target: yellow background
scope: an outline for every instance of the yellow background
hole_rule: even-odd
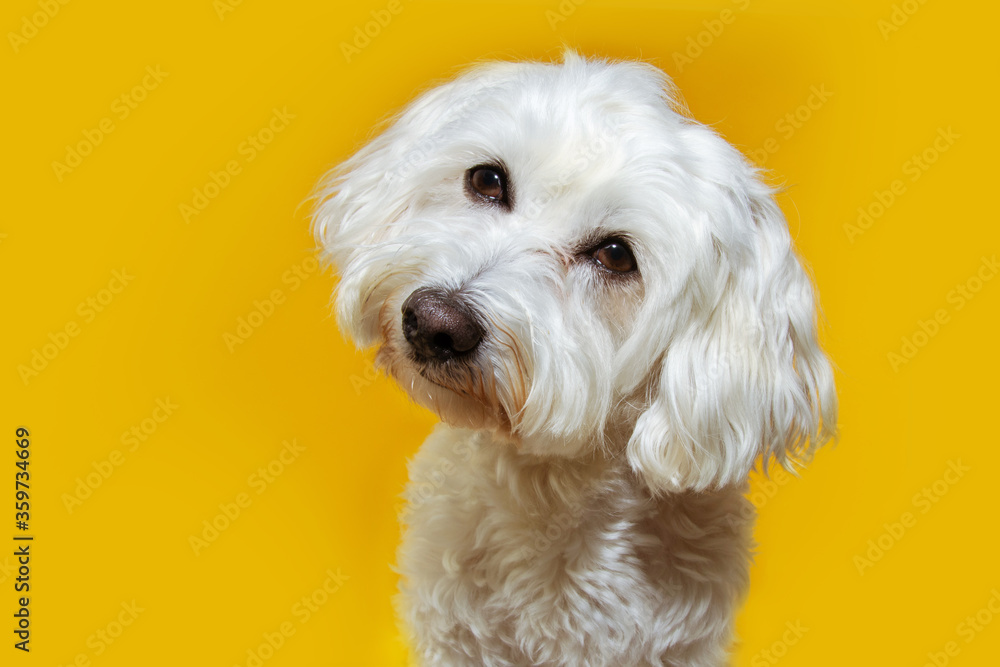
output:
[[[348,347],[328,315],[333,276],[308,271],[313,250],[304,201],[320,174],[360,145],[377,122],[430,83],[481,57],[557,58],[563,43],[591,55],[648,59],[674,76],[696,116],[748,152],[778,146],[767,160],[800,251],[812,267],[825,308],[825,342],[838,367],[842,438],[799,478],[770,486],[757,482],[759,552],[749,598],[739,615],[735,665],[924,665],[930,653],[954,665],[994,665],[1000,650],[1000,618],[970,634],[958,625],[985,607],[1000,584],[997,508],[997,333],[1000,280],[988,281],[959,309],[952,292],[1000,250],[995,199],[997,6],[984,3],[823,1],[553,2],[468,3],[401,0],[401,9],[349,62],[342,49],[387,2],[242,2],[224,12],[210,0],[157,3],[70,0],[33,33],[23,23],[42,10],[35,0],[8,0],[0,13],[3,151],[0,244],[3,326],[0,428],[10,439],[0,456],[0,578],[0,664],[5,665],[118,665],[239,665],[285,622],[295,630],[263,665],[404,665],[407,657],[391,613],[397,498],[405,479],[405,462],[435,422],[383,378],[371,379],[369,358]],[[13,430],[22,424],[32,431],[32,651],[13,650]],[[252,503],[197,555],[189,540],[243,492]],[[108,117],[115,127],[61,182],[52,166]],[[233,159],[240,172],[187,223],[180,209]],[[239,345],[224,338],[276,289],[284,301]],[[251,477],[293,440],[304,449],[259,495]],[[858,236],[847,227],[899,178],[904,192]],[[348,578],[304,623],[293,607],[322,587],[329,571]],[[251,161],[240,146],[267,126],[276,108],[294,116]],[[167,74],[124,119],[114,101],[142,83],[148,66]],[[957,136],[914,182],[905,165],[949,128]],[[70,512],[65,497],[113,457],[121,464]],[[80,328],[34,377],[21,374],[70,322]],[[894,368],[889,359],[923,322],[934,333],[908,362]],[[109,646],[96,641],[133,601],[142,611]],[[143,422],[157,429],[132,452],[120,438]],[[159,398],[179,406],[161,423],[151,422]],[[907,512],[914,518],[898,539],[885,532]],[[132,277],[119,293],[104,292],[122,269]],[[112,300],[88,321],[87,298]],[[832,95],[808,109],[812,87],[824,87]],[[804,119],[790,136],[781,119],[797,112]],[[857,564],[880,540],[885,547],[868,566]],[[925,323],[941,308],[948,320],[937,328]],[[944,482],[951,461],[969,470]],[[927,486],[936,501],[914,499]],[[691,63],[674,57],[691,47]]]

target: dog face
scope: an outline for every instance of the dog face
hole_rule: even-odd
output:
[[[418,97],[385,131],[327,177],[320,189],[314,221],[318,242],[341,276],[335,305],[339,324],[361,347],[378,346],[377,362],[416,400],[453,425],[494,429],[528,454],[579,457],[599,448],[621,450],[654,492],[710,488],[742,481],[760,453],[788,464],[834,434],[836,402],[830,367],[816,340],[813,289],[792,248],[785,222],[767,187],[741,155],[709,129],[685,117],[664,74],[646,64],[588,61],[569,53],[562,64],[496,63],[479,67]]]

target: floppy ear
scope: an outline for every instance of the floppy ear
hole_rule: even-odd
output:
[[[706,246],[701,256],[715,258],[694,269],[695,293],[684,298],[684,319],[665,346],[658,371],[653,374],[646,409],[639,417],[626,451],[630,463],[655,493],[716,488],[744,482],[757,457],[763,455],[765,470],[771,457],[789,469],[808,459],[815,448],[835,436],[837,403],[830,363],[818,344],[813,287],[791,245],[786,223],[769,190],[745,161],[739,157],[739,177],[727,184],[716,184],[719,208],[709,214],[727,218],[709,222]]]
[[[363,304],[368,288],[387,267],[385,260],[371,254],[370,249],[391,240],[399,231],[394,223],[402,217],[408,205],[418,197],[421,183],[415,177],[432,157],[435,140],[440,141],[441,126],[450,119],[440,108],[446,103],[448,90],[457,84],[451,83],[424,92],[396,115],[383,121],[382,130],[348,159],[324,175],[313,194],[313,232],[325,264],[333,265],[342,278],[336,292],[336,309],[338,324],[361,348],[374,344],[379,334],[374,311],[364,312]]]
[[[392,167],[390,128],[343,163],[325,175],[314,193],[313,230],[324,264],[333,266],[342,277],[336,291],[336,315],[340,330],[347,333],[359,347],[368,347],[376,341],[377,321],[363,316],[362,302],[365,285],[373,280],[378,267],[365,265],[360,260],[364,255],[364,249],[376,243],[385,232],[388,223],[399,215],[402,199],[388,197],[386,171]]]
[[[383,121],[381,132],[345,161],[324,176],[313,193],[313,232],[325,263],[333,265],[342,277],[336,300],[338,324],[363,348],[374,343],[379,335],[375,319],[362,313],[366,285],[374,279],[374,274],[386,268],[385,262],[372,264],[371,248],[386,244],[400,233],[398,222],[412,203],[419,200],[426,185],[436,183],[449,165],[440,163],[441,144],[450,138],[466,117],[477,110],[479,100],[486,98],[495,82],[513,63],[492,63],[473,68],[458,78],[426,90],[394,116]]]

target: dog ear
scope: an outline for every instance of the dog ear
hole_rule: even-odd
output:
[[[423,173],[436,169],[435,160],[441,152],[441,144],[447,142],[479,108],[480,101],[490,98],[489,94],[504,73],[517,67],[516,63],[490,62],[471,67],[454,79],[431,85],[396,114],[383,119],[373,132],[373,137],[348,159],[325,174],[310,198],[314,202],[313,233],[326,259],[342,270],[353,247],[384,238],[391,224],[421,192]],[[441,175],[432,172],[429,177],[432,182]]]
[[[325,264],[333,266],[342,277],[336,292],[336,309],[338,324],[361,348],[374,344],[378,336],[377,322],[363,307],[366,288],[386,265],[365,263],[368,249],[391,240],[399,231],[395,223],[403,216],[408,205],[418,197],[421,185],[420,174],[433,154],[434,140],[440,140],[442,110],[453,82],[425,91],[397,114],[383,120],[375,135],[350,157],[323,176],[313,193],[313,233]]]
[[[677,299],[685,314],[660,351],[659,369],[653,373],[645,411],[640,414],[626,451],[631,465],[655,493],[707,489],[743,483],[758,457],[762,456],[765,470],[771,457],[790,470],[809,459],[814,449],[835,436],[837,404],[831,367],[818,342],[813,287],[792,247],[786,223],[769,190],[746,162],[739,158],[741,177],[720,186],[722,203],[714,213],[728,220],[707,221],[703,257],[714,259],[694,268],[687,296]]]
[[[362,296],[366,282],[371,280],[373,268],[358,266],[364,248],[378,242],[389,222],[400,213],[392,209],[404,199],[389,196],[386,172],[392,168],[390,134],[396,134],[390,127],[343,163],[324,175],[314,194],[313,231],[324,265],[333,266],[342,277],[336,291],[335,310],[340,330],[346,333],[361,347],[373,345],[377,335],[377,322],[372,318],[365,319],[362,312]]]
[[[325,263],[334,266],[343,278],[337,290],[336,310],[339,326],[364,348],[377,340],[377,324],[372,317],[363,315],[364,284],[372,280],[372,273],[382,267],[359,265],[369,248],[389,242],[400,233],[399,221],[413,202],[419,201],[428,185],[437,183],[450,166],[438,164],[442,146],[477,108],[477,103],[486,96],[494,82],[513,63],[492,63],[472,68],[456,79],[433,86],[419,95],[397,114],[383,120],[372,138],[348,159],[324,175],[310,198],[313,202],[313,232]]]

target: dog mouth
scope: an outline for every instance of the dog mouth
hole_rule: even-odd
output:
[[[471,363],[471,358],[429,364],[421,361],[405,346],[394,345],[391,341],[386,341],[379,349],[375,362],[377,366],[390,375],[415,402],[429,409],[444,421],[458,427],[477,428],[489,428],[513,438],[514,427],[508,410],[498,396],[496,379],[492,374],[484,372],[479,365]]]
[[[484,372],[480,363],[474,363],[475,354],[446,360],[441,362],[427,362],[411,350],[407,356],[411,366],[419,376],[437,387],[454,393],[462,397],[472,399],[486,406],[494,407],[498,406],[496,380],[492,373]]]
[[[456,392],[460,395],[464,395],[471,396],[472,394],[464,389],[466,383],[460,381],[454,373],[443,373],[438,369],[433,369],[424,365],[414,364],[418,374],[426,380],[440,388]]]

